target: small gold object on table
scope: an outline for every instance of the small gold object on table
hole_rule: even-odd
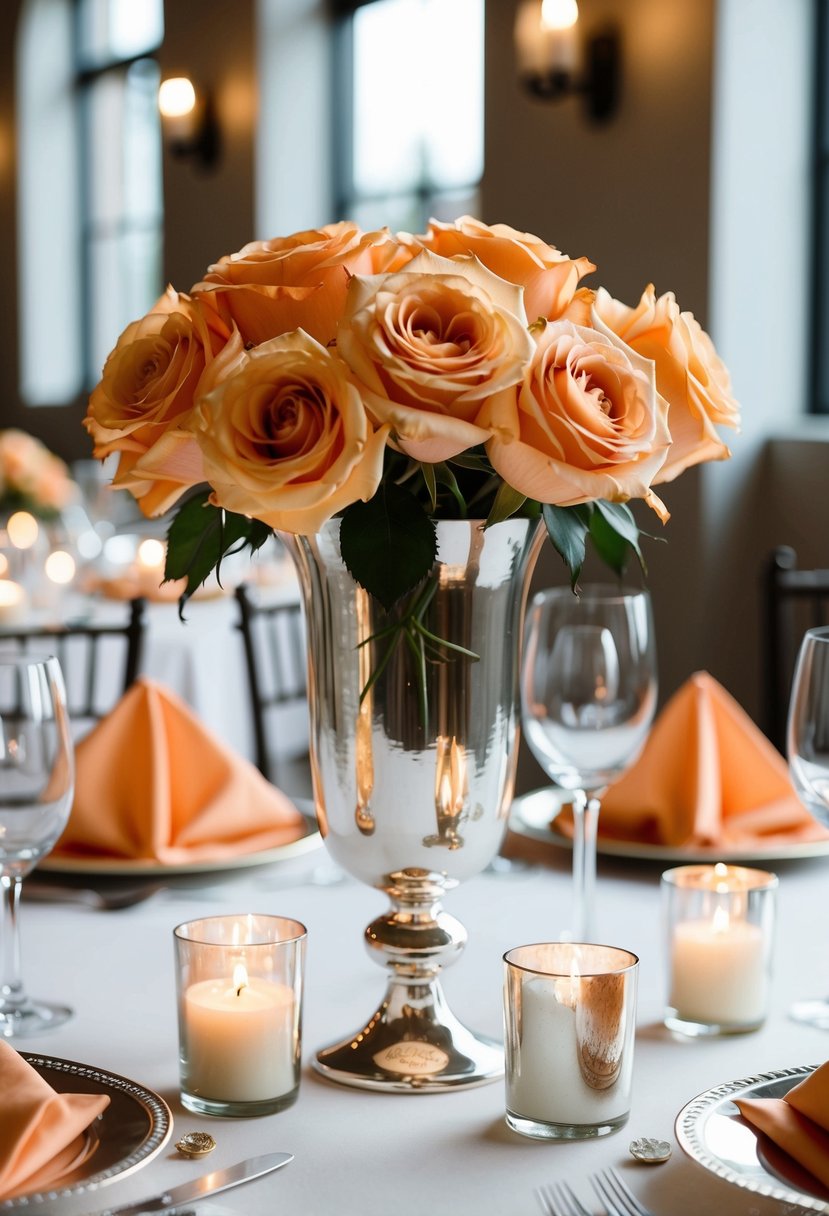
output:
[[[195,1158],[207,1155],[216,1147],[216,1140],[207,1132],[191,1132],[185,1134],[181,1139],[177,1141],[175,1146],[179,1153],[188,1158]]]

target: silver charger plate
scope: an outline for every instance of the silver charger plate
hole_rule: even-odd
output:
[[[111,1102],[86,1133],[85,1151],[78,1166],[56,1181],[53,1188],[42,1192],[33,1191],[0,1202],[0,1212],[27,1209],[34,1204],[84,1192],[91,1192],[138,1170],[159,1154],[170,1139],[173,1123],[171,1110],[159,1095],[131,1080],[103,1070],[70,1061],[25,1052],[20,1054],[56,1091],[64,1093],[107,1094]]]
[[[829,856],[829,838],[819,840],[749,846],[671,846],[602,837],[600,814],[597,850],[602,855],[631,859],[686,864],[699,862],[726,861],[746,863],[775,860],[801,860]],[[566,792],[552,786],[515,798],[510,811],[509,828],[519,836],[572,850],[572,839],[550,826],[552,820],[570,799]]]
[[[829,1192],[810,1174],[764,1136],[758,1134],[741,1117],[734,1099],[781,1098],[813,1071],[813,1065],[765,1073],[719,1085],[697,1096],[678,1113],[675,1128],[678,1144],[689,1157],[719,1177],[752,1192],[812,1211],[829,1213]]]

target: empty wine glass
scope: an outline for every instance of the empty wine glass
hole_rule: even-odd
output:
[[[53,846],[68,820],[74,792],[74,759],[63,679],[57,658],[28,656],[0,657],[0,887],[0,1036],[32,1036],[66,1021],[72,1010],[32,1000],[26,995],[21,977],[19,930],[19,911],[22,880]]]
[[[575,594],[568,587],[543,590],[532,599],[526,623],[522,676],[522,710],[525,736],[532,752],[549,777],[573,795],[574,831],[573,858],[573,935],[575,940],[590,941],[593,937],[596,840],[600,800],[606,789],[637,757],[652,722],[656,701],[656,666],[650,598],[647,592],[594,584]]]
[[[795,669],[790,700],[787,734],[787,745],[790,773],[798,797],[817,820],[829,827],[829,627],[808,629],[802,641]],[[795,1020],[829,1030],[829,997],[797,1002],[789,1012]]]

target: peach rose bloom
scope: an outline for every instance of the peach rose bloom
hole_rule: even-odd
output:
[[[211,265],[203,280],[194,286],[193,293],[213,293],[224,318],[237,326],[246,342],[257,344],[300,327],[324,345],[333,340],[344,305],[349,278],[354,274],[374,274],[401,268],[418,252],[411,236],[394,237],[387,229],[365,234],[351,222],[341,222],[267,241],[253,243]]]
[[[642,497],[664,520],[668,513],[649,488],[664,462],[670,442],[666,404],[656,391],[653,363],[637,355],[612,334],[561,321],[548,324],[538,336],[535,354],[515,399],[507,394],[493,400],[483,413],[494,434],[486,447],[493,467],[514,489],[540,502],[568,506],[599,499],[621,502]]]
[[[300,330],[273,339],[247,352],[242,351],[233,374],[225,377],[199,402],[191,421],[203,456],[205,476],[213,489],[210,501],[215,505],[256,518],[274,528],[305,534],[315,533],[332,516],[357,500],[368,501],[380,485],[388,427],[374,431],[358,391],[337,355]]]
[[[673,442],[666,461],[656,478],[656,483],[671,481],[692,465],[706,461],[727,459],[731,454],[715,429],[715,423],[739,429],[739,406],[733,396],[728,371],[716,352],[711,340],[690,312],[680,312],[674,294],[669,292],[657,298],[652,284],[647,286],[636,308],[631,308],[614,299],[602,288],[596,293],[594,312],[604,324],[641,355],[655,361],[657,389],[669,403],[669,425]]]
[[[444,257],[472,254],[499,277],[523,287],[525,313],[531,322],[540,317],[550,320],[561,318],[572,299],[581,278],[597,269],[587,258],[571,259],[532,234],[520,232],[505,224],[487,225],[469,216],[463,216],[450,224],[431,220],[426,234],[417,238],[425,247]]]
[[[415,460],[441,462],[488,439],[491,432],[476,421],[483,405],[491,396],[518,384],[535,346],[526,326],[520,288],[497,277],[473,257],[445,259],[424,251],[400,273],[352,280],[337,340],[338,350],[360,384],[367,407],[378,422],[390,425],[396,446]]]
[[[146,316],[126,328],[106,362],[101,381],[93,391],[84,424],[94,439],[94,455],[101,459],[115,451],[121,454],[113,485],[130,490],[147,516],[164,513],[187,488],[203,480],[197,446],[182,425],[193,405],[201,377],[215,355],[226,343],[229,331],[210,304],[191,300],[170,287]]]
[[[66,464],[35,437],[17,428],[10,428],[0,432],[0,494],[9,491],[16,491],[29,497],[36,506],[58,512],[75,497],[75,486],[69,475]]]

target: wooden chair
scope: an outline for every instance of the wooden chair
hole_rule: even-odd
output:
[[[39,626],[4,626],[0,631],[0,655],[17,654],[52,654],[57,657],[63,670],[69,714],[76,737],[103,717],[134,682],[139,672],[145,628],[145,599],[139,598],[130,602],[128,611],[122,623],[73,622]]]
[[[762,662],[763,684],[763,727],[770,740],[785,754],[788,708],[795,663],[803,636],[807,629],[829,624],[829,569],[802,570],[797,568],[797,555],[792,547],[780,546],[769,553],[764,572],[763,649]]]
[[[307,698],[307,682],[305,636],[301,605],[297,602],[269,603],[256,601],[243,583],[235,591],[239,612],[238,628],[241,632],[244,647],[255,749],[255,764],[266,778],[275,783],[277,775],[285,766],[281,759],[277,762],[278,749],[275,745],[279,731],[279,711],[306,704]]]

